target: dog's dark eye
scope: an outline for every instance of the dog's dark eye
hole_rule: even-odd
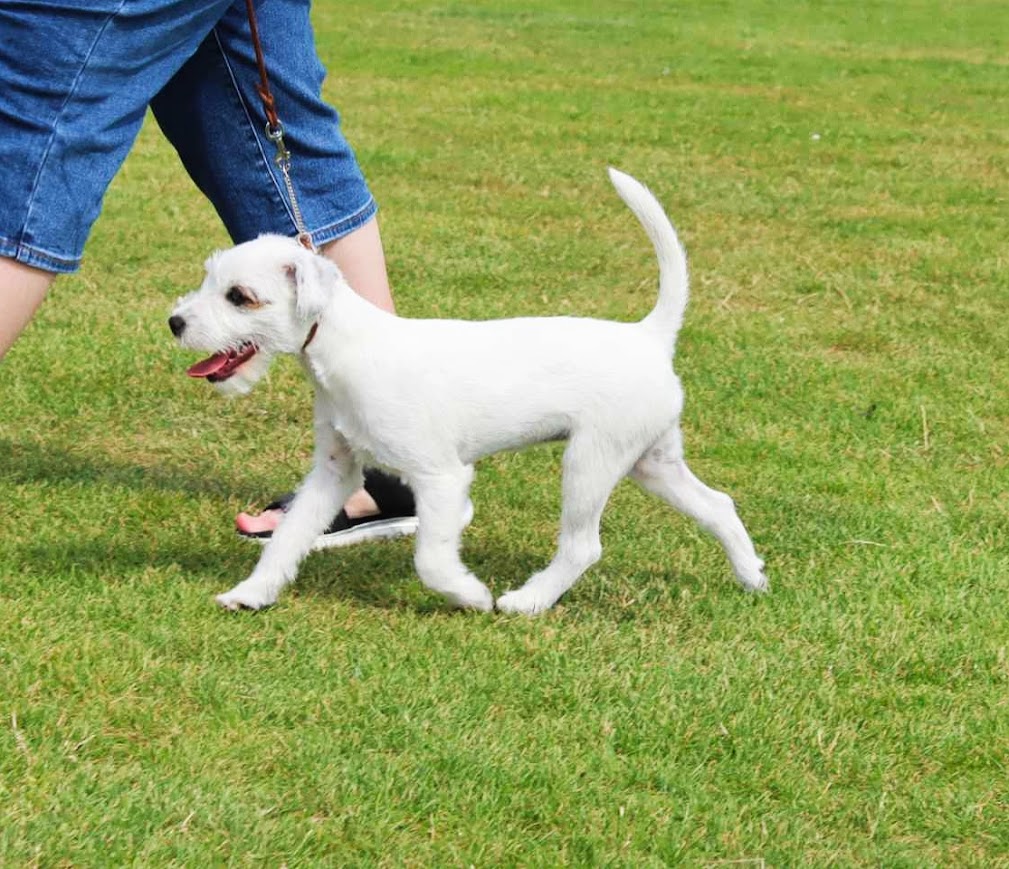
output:
[[[240,307],[250,305],[252,300],[239,286],[232,286],[228,291],[226,295],[227,301],[236,306]]]

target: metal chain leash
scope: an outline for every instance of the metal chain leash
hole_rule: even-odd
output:
[[[277,166],[281,171],[288,194],[296,229],[298,230],[298,239],[307,247],[314,249],[310,234],[305,224],[294,188],[290,173],[291,165],[291,155],[284,141],[284,133],[282,125],[278,121],[277,126],[273,127],[268,123],[266,129],[266,135],[275,144],[277,152],[274,159]]]

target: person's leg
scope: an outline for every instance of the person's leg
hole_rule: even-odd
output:
[[[177,151],[189,174],[213,204],[236,244],[268,231],[292,236],[297,232],[283,179],[273,160],[275,148],[265,135],[265,120],[255,87],[258,76],[243,5],[236,2],[190,60],[151,103],[158,123]],[[316,53],[307,0],[275,0],[258,8],[259,26],[271,82],[291,159],[291,176],[307,228],[323,253],[337,264],[354,290],[381,308],[394,310],[373,200],[351,148],[343,135],[338,114],[320,98],[325,71]],[[249,535],[268,534],[280,521],[282,510],[269,510],[257,517],[244,512],[235,519],[239,532]],[[363,489],[353,495],[344,510],[351,519],[377,514],[379,506]]]
[[[107,187],[139,131],[149,100],[197,48],[230,0],[193,4],[177,0],[143,0],[125,5],[119,0],[98,0],[85,4],[25,0],[16,4],[0,4],[0,203],[0,359],[4,356],[37,310],[56,274],[78,269],[85,241],[98,214]]]
[[[53,273],[34,268],[9,258],[0,258],[0,361],[31,319],[44,298],[55,277]]]
[[[263,110],[256,88],[259,78],[244,5],[240,0],[231,6],[193,56],[150,103],[158,123],[178,153],[190,176],[215,207],[233,241],[238,244],[267,232],[294,236],[298,230],[282,173],[275,164],[276,147],[267,137]],[[305,223],[316,245],[322,248],[353,233],[373,220],[377,207],[343,131],[338,113],[321,99],[325,71],[316,53],[307,0],[273,0],[258,5],[259,28],[270,80],[291,158],[290,174]],[[356,249],[347,256],[372,258],[381,246],[347,243]]]
[[[387,271],[385,258],[377,219],[373,219],[352,232],[325,245],[322,250],[325,256],[335,262],[352,288],[360,295],[378,307],[389,312],[394,312],[395,308]]]

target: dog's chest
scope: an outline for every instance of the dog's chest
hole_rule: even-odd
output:
[[[365,461],[372,460],[380,464],[387,465],[392,460],[381,442],[375,435],[375,427],[356,411],[353,404],[348,402],[333,403],[327,402],[327,407],[320,408],[325,416],[316,423],[321,423],[337,431],[346,441],[354,452]]]
[[[356,451],[368,450],[370,440],[369,427],[359,413],[355,411],[355,405],[349,392],[345,385],[334,378],[325,376],[326,372],[318,368],[316,363],[305,364],[305,369],[314,387],[316,396],[316,424],[329,427],[339,432]]]
[[[370,450],[372,439],[368,426],[360,417],[343,407],[336,407],[331,410],[328,422],[334,429],[342,434],[355,450]]]

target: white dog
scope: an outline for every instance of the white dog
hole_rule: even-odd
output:
[[[298,355],[315,388],[315,463],[250,577],[216,599],[223,607],[257,609],[273,604],[332,517],[361,482],[365,462],[399,471],[415,494],[419,519],[414,561],[421,581],[459,607],[488,611],[495,607],[491,592],[462,562],[458,552],[475,460],[494,452],[554,439],[568,439],[563,459],[563,504],[557,553],[548,566],[496,601],[501,611],[534,614],[550,608],[600,556],[599,523],[607,499],[619,479],[628,476],[698,522],[721,542],[742,587],[755,591],[768,588],[762,565],[729,497],[700,483],[684,462],[679,424],[684,394],[670,362],[688,298],[687,260],[672,226],[654,196],[632,177],[610,169],[613,185],[646,230],[659,258],[660,284],[657,306],[639,323],[621,323],[574,317],[512,319],[480,322],[404,319],[385,312],[357,296],[333,264],[285,237],[267,235],[210,257],[202,287],[179,301],[169,325],[183,347],[215,354],[189,370],[231,393],[248,392],[278,352]]]

